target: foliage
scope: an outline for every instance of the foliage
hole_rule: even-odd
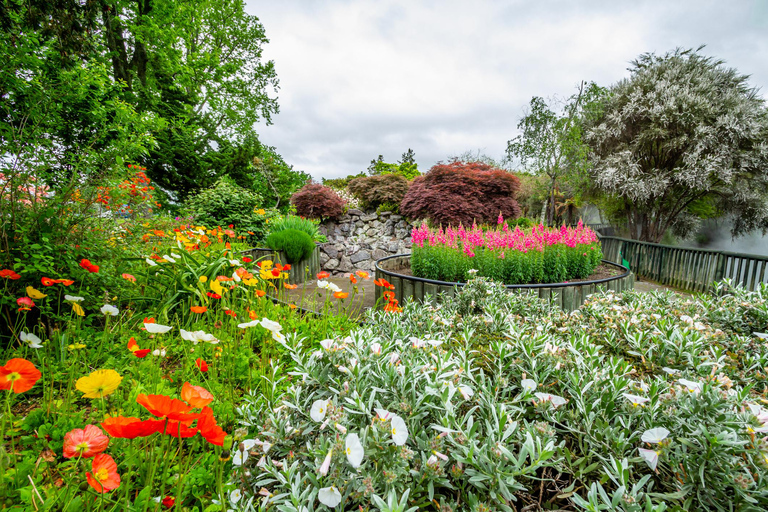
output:
[[[362,172],[355,175],[349,175],[345,177],[341,178],[335,178],[331,179],[327,178],[322,178],[322,184],[327,186],[335,190],[339,190],[346,189],[348,184],[355,179],[368,176],[366,173]]]
[[[291,203],[296,209],[296,213],[301,216],[314,219],[337,218],[343,214],[344,202],[334,190],[326,186],[314,183],[309,183],[293,195],[291,199]]]
[[[399,206],[408,191],[409,183],[406,178],[398,174],[383,174],[368,177],[364,177],[353,180],[348,184],[348,188],[351,193],[360,200],[363,207],[367,209],[375,209],[383,204],[387,203]]]
[[[581,83],[578,93],[563,103],[553,99],[548,103],[541,97],[532,98],[528,112],[518,124],[521,134],[508,142],[507,155],[509,159],[518,158],[525,171],[539,175],[546,175],[549,179],[549,207],[547,215],[547,223],[554,224],[556,215],[555,192],[561,180],[580,182],[584,178],[588,163],[587,157],[588,148],[583,139],[583,122],[595,116],[605,95],[605,90],[593,83]],[[574,192],[578,195],[579,187],[574,187]],[[558,113],[556,103],[561,103]]]
[[[418,170],[418,166],[415,161],[415,154],[409,147],[409,150],[401,156],[401,160],[396,164],[383,162],[383,155],[379,155],[377,159],[372,160],[367,170],[370,176],[374,176],[390,174],[395,174],[400,175],[410,181],[421,174]]]
[[[693,234],[700,219],[715,215],[732,214],[734,219],[732,234],[738,236],[753,230],[768,228],[768,210],[765,206],[768,192],[768,147],[764,144],[768,130],[768,117],[763,100],[755,89],[748,87],[748,77],[724,66],[723,61],[700,55],[698,51],[678,49],[662,56],[643,54],[632,65],[630,77],[613,85],[603,113],[592,122],[587,134],[587,140],[594,154],[594,177],[596,186],[616,204],[613,210],[628,222],[631,238],[658,242],[669,228],[677,235]]]
[[[270,233],[266,239],[267,246],[274,250],[284,252],[289,263],[294,264],[307,258],[311,255],[315,248],[315,243],[310,235],[303,231],[289,228]]]
[[[499,221],[500,228],[484,230],[476,227],[467,231],[463,227],[431,230],[425,224],[412,230],[411,271],[418,277],[450,282],[465,282],[472,278],[472,274],[488,277],[506,284],[558,283],[571,279],[582,279],[591,275],[602,259],[602,253],[595,233],[580,223],[576,228],[563,227],[559,230],[547,230],[542,226],[537,226],[525,231],[518,226],[512,231],[500,216]]]
[[[512,174],[479,162],[464,162],[455,160],[446,164],[440,163],[432,167],[428,173],[415,179],[400,206],[401,213],[413,219],[427,219],[436,224],[470,225],[474,222],[483,223],[494,223],[500,214],[507,218],[514,218],[520,215],[520,209],[515,199],[515,195],[519,189],[519,180]]]
[[[319,222],[318,221],[295,216],[296,215],[286,215],[286,216],[272,220],[269,225],[270,233],[274,233],[289,229],[302,231],[308,234],[314,242],[322,242],[324,237],[319,231],[318,226]]]

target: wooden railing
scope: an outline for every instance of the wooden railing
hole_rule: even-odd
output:
[[[621,264],[623,258],[629,263],[630,270],[638,276],[669,286],[694,292],[709,291],[713,283],[727,278],[751,290],[755,290],[762,283],[768,282],[768,257],[764,256],[700,249],[676,247],[602,235],[601,240],[604,259]]]

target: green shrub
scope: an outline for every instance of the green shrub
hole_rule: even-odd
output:
[[[399,210],[399,205],[408,191],[409,187],[409,183],[407,179],[398,174],[383,174],[368,177],[358,178],[349,183],[348,188],[353,195],[360,200],[364,208],[369,209],[374,209],[385,203],[397,204]]]
[[[294,229],[287,229],[272,233],[267,237],[266,242],[267,246],[274,250],[284,252],[290,264],[296,263],[310,256],[316,246],[312,237],[305,232]]]
[[[284,217],[273,220],[270,224],[270,233],[275,233],[291,229],[304,232],[310,236],[314,242],[322,242],[325,236],[320,233],[318,227],[319,222],[314,220],[299,217],[293,215],[289,215]]]

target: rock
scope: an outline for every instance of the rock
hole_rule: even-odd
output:
[[[400,215],[392,215],[390,218],[390,220],[395,221],[400,221],[403,217]]]
[[[338,251],[333,245],[329,244],[324,244],[321,250],[325,252],[327,254],[328,258],[337,258],[338,254]]]
[[[366,235],[370,236],[374,236],[378,234],[379,232],[379,230],[373,227],[371,227],[366,231]]]
[[[375,249],[372,253],[372,259],[374,260],[378,260],[388,256],[389,255],[385,250],[379,249]]]
[[[381,217],[386,217],[391,215],[393,213],[389,211],[382,211],[384,212],[380,212],[379,215]]]
[[[329,259],[326,263],[321,265],[323,269],[329,270],[336,269],[339,265],[339,260],[335,259]]]
[[[350,258],[351,263],[357,263],[366,260],[370,259],[371,256],[369,252],[365,250],[360,250],[352,255]]]
[[[361,221],[366,222],[372,221],[378,219],[378,215],[374,213],[375,214],[370,214],[362,215],[360,218]]]
[[[363,212],[361,210],[357,209],[349,209],[347,212],[348,215],[353,216],[351,215],[358,216],[362,216],[363,214]]]
[[[395,236],[399,239],[403,240],[409,237],[409,232],[406,230],[401,228],[395,230]]]
[[[378,220],[374,220],[372,224],[370,225],[374,228],[379,228],[382,226],[382,222]]]
[[[403,240],[404,247],[407,249],[409,249],[411,248],[413,244],[410,238]]]
[[[396,242],[392,243],[389,243],[387,247],[387,251],[391,253],[397,253],[399,249],[399,244]]]
[[[352,263],[349,257],[345,256],[343,256],[338,266],[338,271],[343,272],[347,272],[351,270],[352,268]]]
[[[401,220],[396,224],[396,228],[406,228],[408,224],[405,221]]]
[[[394,228],[394,223],[388,221],[384,226],[382,231],[383,235],[387,236],[391,236],[394,232],[395,226]]]
[[[327,254],[321,251],[319,255],[319,262],[321,267],[323,268],[325,267],[327,262],[331,259]]]
[[[342,233],[346,233],[350,232],[350,223],[340,224],[340,230]]]

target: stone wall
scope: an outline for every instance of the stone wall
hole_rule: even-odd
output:
[[[413,225],[403,217],[390,212],[374,213],[365,213],[356,209],[350,209],[347,214],[334,221],[326,221],[320,225],[320,232],[326,235],[328,242],[320,245],[320,266],[334,276],[357,270],[374,271],[374,261],[387,256],[409,252],[411,245],[410,237]]]

